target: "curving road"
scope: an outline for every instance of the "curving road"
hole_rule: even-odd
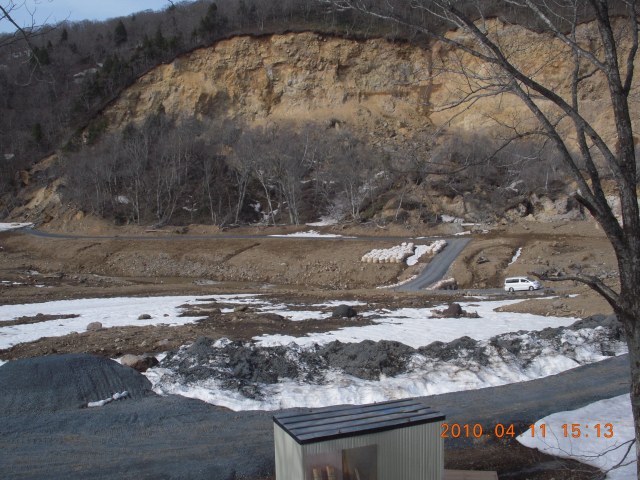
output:
[[[415,292],[427,287],[432,284],[442,279],[450,266],[460,254],[471,240],[468,238],[448,238],[447,245],[444,250],[437,254],[431,261],[415,279],[395,289],[397,291]]]

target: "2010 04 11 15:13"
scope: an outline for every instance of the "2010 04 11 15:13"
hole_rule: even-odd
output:
[[[484,436],[493,436],[497,438],[510,437],[512,438],[516,436],[514,424],[496,424],[493,429],[485,429],[480,423],[472,424],[442,423],[441,438],[480,438]],[[566,438],[570,437],[575,438],[589,438],[589,431],[596,438],[612,438],[614,435],[614,429],[613,424],[609,423],[604,424],[598,423],[592,425],[575,423],[566,423],[561,425],[562,431],[562,435]],[[546,424],[529,424],[529,430],[531,437],[537,437],[546,438],[549,428]]]

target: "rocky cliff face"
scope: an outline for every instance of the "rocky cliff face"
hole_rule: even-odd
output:
[[[493,120],[526,123],[530,117],[519,99],[507,94],[484,98],[467,108],[448,108],[472,89],[483,86],[479,75],[487,75],[491,68],[468,56],[463,56],[440,43],[425,47],[376,39],[361,41],[327,37],[312,32],[258,37],[236,37],[176,58],[171,64],[159,66],[141,78],[104,112],[110,128],[118,129],[130,122],[138,123],[151,114],[160,110],[179,118],[195,117],[199,119],[226,117],[240,119],[250,123],[287,120],[296,122],[334,120],[375,133],[374,142],[399,137],[410,138],[420,131],[446,128],[447,132],[495,130]],[[500,39],[512,61],[535,78],[552,87],[557,93],[568,96],[571,76],[571,57],[560,42],[519,27],[493,20],[486,27]],[[613,133],[610,110],[607,106],[608,94],[597,74],[584,81],[580,91],[583,114],[610,139]],[[597,35],[594,24],[581,26],[578,35],[586,44]],[[473,41],[457,31],[450,36],[466,42]],[[460,75],[463,70],[478,77],[470,79]]]
[[[333,126],[342,124],[374,134],[373,143],[397,136],[410,137],[430,127],[429,113],[425,102],[431,89],[430,70],[430,51],[405,44],[388,42],[380,39],[357,41],[325,37],[311,32],[254,38],[245,36],[222,41],[211,47],[200,49],[176,59],[170,64],[158,67],[140,79],[104,112],[110,128],[118,129],[130,122],[139,123],[149,115],[160,110],[171,116],[184,119],[232,118],[251,124],[285,121],[302,122],[331,122]]]
[[[491,67],[438,43],[421,46],[381,39],[357,40],[329,37],[314,33],[293,33],[258,37],[236,37],[194,51],[146,73],[101,113],[110,131],[117,131],[129,124],[140,124],[151,115],[161,111],[178,121],[194,118],[205,121],[232,119],[250,126],[284,122],[295,124],[315,122],[326,127],[347,128],[374,146],[389,152],[397,152],[406,148],[428,158],[430,148],[466,136],[505,137],[513,126],[521,130],[534,124],[520,99],[508,94],[484,97],[471,104],[454,105],[472,90],[486,88],[481,79],[491,73]],[[485,26],[501,43],[515,64],[565,97],[569,95],[572,63],[570,55],[559,42],[520,27],[493,20]],[[615,135],[607,93],[601,77],[595,74],[584,81],[580,91],[581,111],[608,141]],[[576,217],[565,198],[538,196],[507,207],[507,217],[541,216],[544,220]],[[464,192],[442,197],[437,191],[410,191],[418,202],[428,200],[433,206],[432,210],[457,216],[479,217],[484,207],[463,199]],[[577,36],[586,44],[598,33],[593,24],[581,26]],[[451,36],[465,43],[473,40],[453,31]],[[639,104],[637,93],[632,99],[633,112]],[[572,128],[566,119],[559,124],[568,131]],[[396,209],[392,201],[387,207]]]

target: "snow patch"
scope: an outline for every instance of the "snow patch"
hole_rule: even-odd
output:
[[[410,266],[416,265],[421,257],[425,254],[428,253],[429,246],[427,245],[420,245],[416,246],[415,250],[412,256],[408,257],[406,260],[407,265]]]
[[[0,232],[4,232],[14,230],[25,228],[31,228],[35,225],[32,223],[0,223]]]
[[[396,341],[415,348],[427,345],[435,341],[449,342],[465,335],[477,340],[485,340],[502,333],[524,330],[540,330],[547,327],[567,326],[575,322],[577,318],[544,316],[531,314],[494,311],[499,307],[518,303],[524,300],[503,300],[499,301],[465,302],[460,304],[463,309],[477,311],[480,319],[460,318],[430,318],[433,307],[372,310],[359,312],[361,316],[372,319],[373,324],[364,326],[351,326],[327,332],[313,333],[303,337],[277,334],[254,337],[260,346],[272,346],[294,344],[305,347],[314,344],[325,344],[335,340],[345,343],[355,343],[365,340],[379,341],[383,340]],[[442,304],[434,308],[443,310],[447,305]]]
[[[128,391],[124,391],[120,393],[116,393],[110,397],[109,398],[93,402],[89,402],[86,406],[90,408],[95,407],[100,407],[105,405],[113,401],[128,397],[129,395]]]
[[[383,286],[381,286],[375,287],[378,289],[386,289],[398,287],[406,284],[412,281],[416,278],[418,277],[418,275],[414,275],[404,280],[399,282],[395,284]]]
[[[338,219],[330,217],[321,217],[319,221],[305,224],[312,227],[332,226],[338,224]]]
[[[635,447],[632,446],[626,459],[625,455],[629,446],[635,437],[633,418],[629,393],[593,403],[576,410],[555,413],[537,421],[534,434],[529,430],[516,438],[524,446],[537,449],[548,454],[565,458],[571,458],[596,467],[607,473],[606,478],[612,480],[623,480],[636,478],[636,468]],[[580,434],[576,439],[571,436],[571,424],[579,424]],[[546,434],[543,438],[541,424],[545,424]],[[567,424],[568,436],[561,426]],[[597,424],[600,428],[598,436]]]
[[[456,278],[450,277],[452,278],[443,279],[437,282],[436,282],[427,288],[427,290],[436,290],[457,288],[457,283],[455,279]]]
[[[315,230],[311,230],[306,232],[299,232],[288,234],[277,234],[269,235],[269,237],[275,237],[279,238],[288,237],[293,237],[314,238],[353,238],[351,237],[344,237],[343,235],[333,234],[329,234],[321,233]]]
[[[515,253],[512,258],[508,265],[512,265],[513,264],[517,261],[520,256],[522,252],[522,247],[520,247]]]

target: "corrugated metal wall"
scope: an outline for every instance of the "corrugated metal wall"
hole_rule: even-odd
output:
[[[442,439],[440,438],[442,422],[434,422],[425,424],[365,435],[350,437],[304,445],[299,445],[286,433],[275,425],[276,451],[276,480],[314,480],[303,475],[303,457],[334,451],[371,445],[377,445],[378,480],[441,480],[444,468],[444,448]]]
[[[303,468],[304,468],[302,453],[302,446],[297,443],[293,438],[276,424],[274,422],[274,439],[275,453],[276,475],[276,480],[305,480]]]

